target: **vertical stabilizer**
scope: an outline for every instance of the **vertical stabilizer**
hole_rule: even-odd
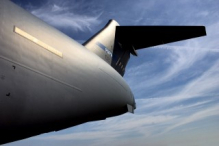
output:
[[[91,38],[83,44],[85,47],[97,55],[111,65],[113,52],[115,36],[116,29],[117,28],[115,27],[120,25],[114,20],[110,20],[102,30],[101,30]]]

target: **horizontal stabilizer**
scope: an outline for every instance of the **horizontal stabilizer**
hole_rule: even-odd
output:
[[[124,75],[126,66],[130,58],[130,54],[136,56],[138,55],[137,50],[149,47],[179,41],[207,35],[204,26],[121,26],[114,20],[110,20],[105,27],[83,44],[89,50],[97,55],[111,65],[119,74]]]
[[[137,50],[140,49],[158,45],[174,42],[189,39],[206,35],[205,27],[203,26],[117,26],[116,29],[116,41],[122,45],[123,45],[130,48],[131,47]]]

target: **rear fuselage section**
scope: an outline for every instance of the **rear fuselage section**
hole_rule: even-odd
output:
[[[105,119],[105,118],[122,114],[127,112],[127,104],[134,106],[134,99],[130,89],[121,76],[108,64],[99,57],[88,50],[83,46],[75,41],[19,7],[7,0],[2,0],[0,3],[0,91],[0,133],[1,137],[0,144],[29,137],[46,132],[55,131],[90,121]],[[18,28],[27,34],[37,39],[37,41],[29,39],[25,36],[15,31],[15,28]],[[63,55],[58,55],[54,52],[60,52]],[[48,49],[49,47],[55,50]]]

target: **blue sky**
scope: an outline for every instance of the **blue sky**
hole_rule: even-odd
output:
[[[139,57],[132,56],[126,69],[125,79],[130,86],[136,98],[137,108],[134,114],[125,114],[121,116],[110,118],[103,121],[92,122],[73,127],[62,131],[49,133],[4,145],[9,146],[29,145],[36,146],[52,145],[57,146],[68,146],[72,145],[79,146],[87,145],[96,146],[126,145],[149,146],[170,146],[174,145],[183,146],[217,146],[219,142],[219,54],[219,8],[218,10],[219,1],[215,0],[162,0],[123,0],[119,1],[113,0],[62,0],[40,0],[36,1],[12,0],[14,2],[74,39],[82,43],[103,27],[107,23],[109,19],[115,19],[122,25],[202,25],[206,26],[207,36],[195,39],[143,49],[138,51]]]

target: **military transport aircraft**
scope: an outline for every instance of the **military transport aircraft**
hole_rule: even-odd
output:
[[[121,26],[114,20],[110,20],[106,26],[82,45],[23,9],[8,0],[1,0],[0,3],[0,144],[6,143],[22,139],[52,131],[56,131],[91,121],[103,120],[109,117],[120,115],[129,112],[133,113],[136,106],[133,94],[131,90],[123,78],[127,64],[131,54],[137,56],[136,50],[157,45],[198,37],[206,35],[205,26]]]

